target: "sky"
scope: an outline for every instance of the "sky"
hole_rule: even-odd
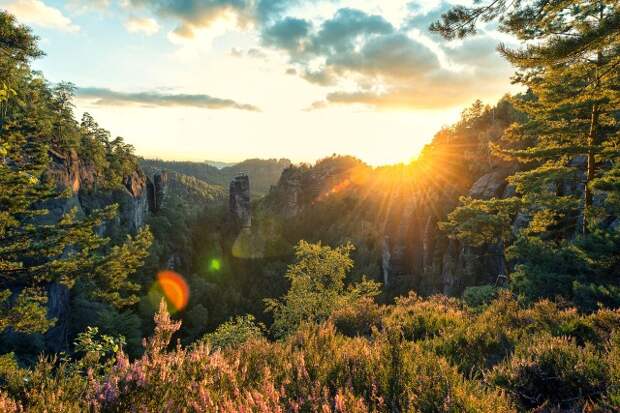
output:
[[[311,162],[335,153],[354,155],[372,165],[406,162],[413,158],[441,127],[456,122],[461,111],[477,99],[492,104],[511,89],[510,78],[514,71],[495,50],[500,41],[511,45],[513,41],[490,25],[482,27],[474,37],[450,42],[429,31],[427,26],[458,1],[406,0],[68,0],[0,0],[0,7],[16,15],[19,21],[32,27],[47,55],[32,64],[52,82],[68,81],[77,85],[76,113],[90,112],[101,126],[135,146],[137,155],[173,160],[213,160],[233,162],[249,158],[288,158],[295,162]]]

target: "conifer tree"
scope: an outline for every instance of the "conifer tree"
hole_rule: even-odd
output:
[[[53,92],[43,80],[33,75],[29,67],[29,60],[42,54],[36,46],[36,39],[27,28],[17,25],[14,19],[5,12],[0,12],[0,71],[3,81],[0,97],[0,218],[0,332],[9,327],[22,332],[45,332],[55,321],[47,319],[46,292],[50,284],[57,283],[70,288],[80,280],[92,283],[92,298],[107,302],[118,308],[133,304],[138,300],[134,293],[140,288],[128,279],[142,264],[147,254],[152,237],[147,227],[121,246],[107,247],[109,240],[97,234],[102,224],[115,216],[117,206],[110,206],[81,218],[76,210],[68,211],[58,222],[51,222],[45,207],[47,201],[67,195],[57,192],[55,185],[46,173],[49,164],[48,151],[53,144],[56,149],[71,148],[78,144],[73,133],[77,130],[70,103],[63,99],[64,93]]]
[[[514,98],[515,107],[527,115],[527,120],[510,127],[499,144],[492,147],[495,154],[507,160],[522,163],[522,171],[509,178],[517,193],[514,199],[484,201],[464,199],[464,205],[452,213],[443,227],[456,237],[468,242],[472,241],[470,227],[473,220],[490,222],[497,227],[488,233],[509,235],[515,242],[506,252],[518,264],[513,275],[514,284],[521,282],[529,295],[569,295],[572,299],[579,288],[587,283],[591,291],[599,282],[607,285],[603,294],[620,304],[615,286],[620,281],[609,277],[620,261],[617,250],[619,243],[617,232],[606,225],[616,217],[612,202],[617,197],[620,124],[620,4],[615,1],[544,0],[511,2],[496,0],[488,4],[471,7],[457,6],[444,15],[441,20],[430,27],[448,38],[462,37],[475,33],[479,21],[499,20],[501,30],[514,36],[527,46],[515,50],[500,44],[499,50],[518,70],[514,80],[526,86],[528,92]],[[516,234],[518,228],[510,228],[512,220],[490,219],[488,212],[493,209],[497,217],[520,212],[528,223],[525,229]],[[600,197],[608,202],[593,202],[596,189],[608,191]],[[569,265],[552,264],[553,257],[570,261]],[[500,214],[497,207],[506,206]],[[511,211],[517,202],[520,208]]]

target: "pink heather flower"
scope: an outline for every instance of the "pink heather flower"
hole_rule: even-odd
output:
[[[118,395],[116,390],[116,386],[115,386],[109,382],[105,382],[103,386],[102,393],[102,400],[106,403],[111,403],[117,400]]]

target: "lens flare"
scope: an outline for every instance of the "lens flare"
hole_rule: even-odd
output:
[[[265,242],[260,235],[261,234],[254,233],[248,228],[243,228],[234,242],[232,248],[232,254],[235,258],[248,259],[258,259],[264,257],[265,246]]]
[[[186,282],[182,276],[174,271],[166,270],[167,271],[162,271],[157,274],[157,284],[163,293],[169,304],[173,306],[176,311],[181,311],[187,306],[189,299],[189,288]]]
[[[220,270],[222,265],[220,260],[218,259],[211,259],[209,263],[209,271],[214,272],[216,272]]]

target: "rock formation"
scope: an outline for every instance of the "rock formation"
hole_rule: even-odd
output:
[[[229,189],[229,210],[235,219],[238,225],[242,228],[251,228],[251,209],[250,186],[249,176],[246,174],[240,174],[231,181]]]
[[[349,162],[345,159],[336,157],[323,160],[313,167],[303,166],[293,166],[284,170],[279,182],[261,204],[272,214],[291,221],[291,226],[304,218],[320,202],[329,202],[329,198],[338,194],[352,198],[356,209],[362,212],[373,211],[362,219],[370,221],[375,231],[372,242],[366,237],[351,238],[352,227],[342,227],[342,223],[331,223],[350,232],[343,236],[374,254],[379,271],[373,275],[386,286],[400,292],[410,289],[429,294],[441,292],[450,295],[459,295],[466,286],[494,283],[498,276],[506,273],[506,265],[503,259],[503,248],[499,245],[479,249],[465,248],[458,240],[451,240],[436,227],[458,204],[459,196],[464,195],[482,199],[511,196],[514,189],[508,186],[506,178],[515,171],[509,166],[498,167],[478,176],[474,175],[457,183],[447,181],[432,187],[414,187],[415,180],[402,182],[387,191],[381,180],[374,181],[377,173],[359,163]],[[338,218],[352,223],[346,225],[361,225],[362,217],[345,215]],[[305,234],[300,234],[311,239],[325,234]]]
[[[150,213],[156,214],[160,211],[167,191],[168,180],[168,176],[167,172],[163,171],[154,174],[152,180],[148,178],[146,182],[147,192],[148,205]]]
[[[113,189],[103,189],[98,185],[96,167],[88,162],[83,161],[74,150],[63,153],[49,150],[50,163],[45,176],[54,183],[59,191],[67,191],[68,195],[49,200],[43,205],[48,211],[47,215],[37,218],[42,223],[52,224],[59,221],[66,212],[76,209],[79,215],[84,216],[112,204],[118,204],[119,208],[116,218],[110,222],[104,224],[99,230],[100,235],[122,235],[128,232],[134,233],[143,226],[149,211],[147,196],[147,179],[141,170],[137,169],[123,179],[123,186]],[[56,283],[48,285],[48,314],[50,318],[56,318],[58,323],[45,334],[45,344],[48,350],[55,352],[68,350],[68,325],[70,292],[66,287]]]
[[[68,190],[68,197],[62,197],[54,199],[45,204],[49,214],[41,218],[41,221],[51,223],[56,222],[67,212],[74,208],[78,210],[78,215],[87,215],[93,211],[115,203],[119,205],[118,217],[112,223],[108,223],[102,231],[109,233],[116,231],[127,232],[134,232],[144,225],[148,210],[146,183],[146,178],[139,168],[123,179],[123,186],[112,190],[100,188],[97,182],[97,172],[95,166],[88,163],[79,158],[75,151],[72,150],[65,154],[50,150],[50,164],[45,176],[55,183],[59,191]]]

